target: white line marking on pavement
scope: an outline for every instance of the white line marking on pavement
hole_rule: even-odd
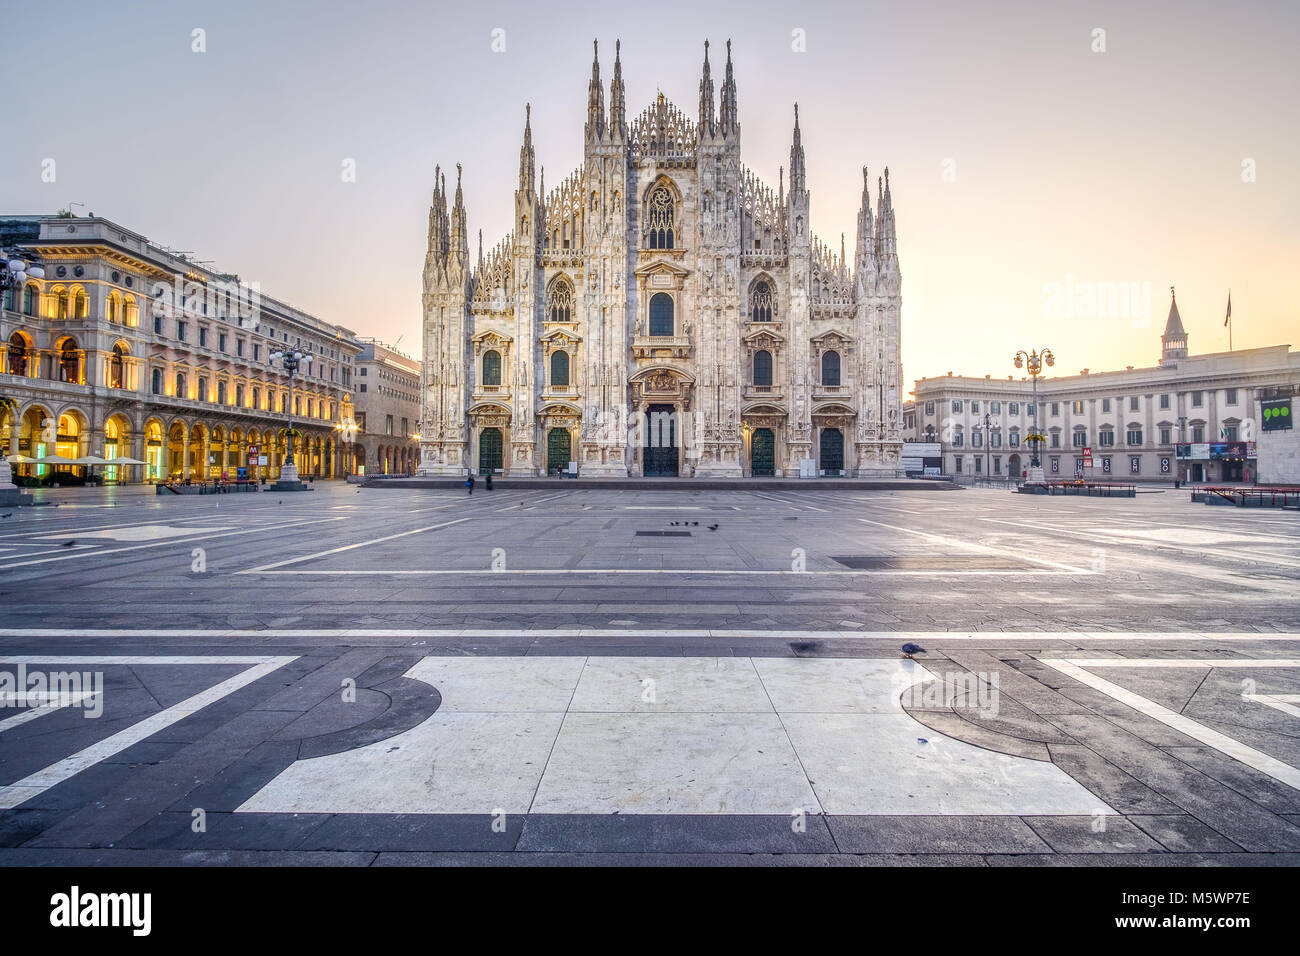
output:
[[[1109,666],[1198,666],[1275,667],[1300,666],[1300,662],[1275,659],[1200,661],[1189,665],[1158,659],[1139,665],[1128,659],[1111,659],[1080,661],[1062,659],[1040,658],[1041,662],[1086,685],[1102,692],[1120,702],[1269,776],[1300,791],[1300,770],[1213,729],[1085,670],[1084,666],[1100,667]]]
[[[30,662],[57,663],[108,663],[136,665],[173,662],[218,664],[258,661],[246,670],[93,744],[70,756],[0,789],[0,809],[12,809],[99,762],[124,750],[216,701],[221,699],[295,660],[296,656],[271,656],[255,658],[199,657],[178,658],[120,657],[42,657],[0,657],[0,664]]]
[[[875,569],[865,570],[814,570],[806,571],[747,569],[692,569],[558,568],[554,569],[509,569],[498,571],[487,569],[393,569],[359,570],[347,569],[322,570],[308,569],[287,571],[255,569],[235,573],[243,574],[256,573],[290,575],[374,576],[379,575],[410,576],[443,576],[495,574],[503,577],[511,575],[654,575],[699,576],[730,575],[770,575],[800,577],[883,575],[906,576],[1064,576],[1095,573],[1090,571],[1025,570],[1021,569],[987,570],[972,569],[964,570]]]
[[[1288,642],[1300,644],[1300,633],[1214,632],[1110,632],[1106,631],[948,632],[710,628],[679,629],[578,627],[574,628],[269,628],[265,629],[177,628],[6,628],[0,628],[0,637],[31,638],[257,638],[298,637],[337,638],[369,637],[414,638],[418,639],[499,637],[544,639],[549,638],[714,638],[804,640],[869,639],[936,644],[971,641],[992,642],[1027,641],[1076,643],[1185,642],[1216,643]],[[0,663],[56,659],[47,657],[0,657]],[[131,662],[125,658],[78,658],[68,660]],[[1129,665],[1133,658],[1105,659],[1110,666]],[[179,657],[173,662],[182,663],[196,658]],[[222,658],[220,662],[240,662],[236,658]],[[151,661],[165,663],[170,659],[147,658]]]
[[[467,517],[432,526],[412,530],[328,550],[296,558],[288,559],[254,568],[236,572],[236,574],[247,574],[260,573],[277,568],[335,554],[416,534],[439,529],[463,522],[472,519]]]
[[[0,565],[0,570],[15,568],[94,555],[99,556],[126,552],[169,545],[179,545],[198,540],[209,540],[235,535],[246,535],[252,533],[254,529],[241,528],[230,531],[197,535],[188,538],[163,540],[125,547],[104,549],[105,548],[82,550],[76,547],[69,553],[54,557],[32,559]],[[256,533],[262,536],[268,532],[305,525],[346,520],[344,517],[338,516],[311,520],[294,522],[257,528]]]
[[[1300,703],[1300,695],[1276,695],[1244,694],[1244,699],[1255,701],[1295,717],[1300,717],[1300,707],[1292,706]]]
[[[1099,573],[1090,569],[1082,569],[1032,556],[986,545],[969,542],[950,537],[892,525],[864,518],[857,518],[858,521],[901,532],[918,536],[947,545],[1037,564],[1076,574],[1092,575]]]
[[[15,706],[25,702],[29,708],[21,713],[0,721],[0,733],[42,716],[53,713],[62,707],[78,705],[87,698],[96,696],[96,691],[65,694],[56,693],[38,694],[10,694],[0,695],[0,706]]]

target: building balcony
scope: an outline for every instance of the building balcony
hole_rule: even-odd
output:
[[[636,359],[690,358],[694,350],[693,340],[684,336],[635,336],[632,344],[633,354]]]
[[[813,395],[814,400],[833,399],[846,399],[852,397],[852,388],[847,385],[825,385],[818,383],[814,383],[812,387]]]
[[[755,385],[746,383],[743,389],[743,401],[763,400],[780,401],[784,398],[785,388],[781,385]]]

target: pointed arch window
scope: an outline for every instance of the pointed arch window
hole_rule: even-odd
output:
[[[572,322],[573,286],[566,278],[560,278],[553,282],[548,294],[547,311],[548,320],[554,322]]]
[[[770,387],[773,383],[773,361],[771,352],[764,350],[760,350],[754,354],[753,367],[753,378],[755,386]]]
[[[827,386],[841,386],[841,357],[837,351],[831,350],[823,353],[821,363],[822,385]]]
[[[483,385],[488,386],[499,386],[501,382],[501,357],[499,352],[495,350],[488,350],[483,357]]]
[[[551,357],[551,386],[568,386],[570,381],[570,362],[568,353],[564,351],[555,351]]]
[[[753,287],[750,298],[751,321],[758,322],[772,322],[774,313],[774,306],[771,286],[764,280],[759,280]]]
[[[649,304],[649,336],[672,336],[674,332],[674,303],[672,297],[666,293],[660,292],[652,297]]]
[[[648,202],[647,225],[647,246],[651,249],[674,249],[674,221],[675,207],[672,193],[667,186],[661,184],[652,189]]]

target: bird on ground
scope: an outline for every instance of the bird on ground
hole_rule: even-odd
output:
[[[924,648],[917,644],[912,642],[903,644],[902,649],[905,654],[909,656],[917,653],[924,652]]]
[[[716,524],[715,524],[708,526],[708,530],[712,531],[716,531],[720,525]]]
[[[62,547],[66,547],[65,548],[73,546],[75,544],[75,540],[70,540],[63,543]]]

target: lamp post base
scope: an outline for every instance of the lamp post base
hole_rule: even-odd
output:
[[[1041,465],[1031,465],[1027,470],[1026,483],[1039,484],[1046,482],[1046,478],[1044,470]]]
[[[270,487],[272,491],[289,492],[304,491],[309,490],[307,485],[299,480],[296,466],[292,464],[285,464],[281,469],[279,480],[273,483]]]

